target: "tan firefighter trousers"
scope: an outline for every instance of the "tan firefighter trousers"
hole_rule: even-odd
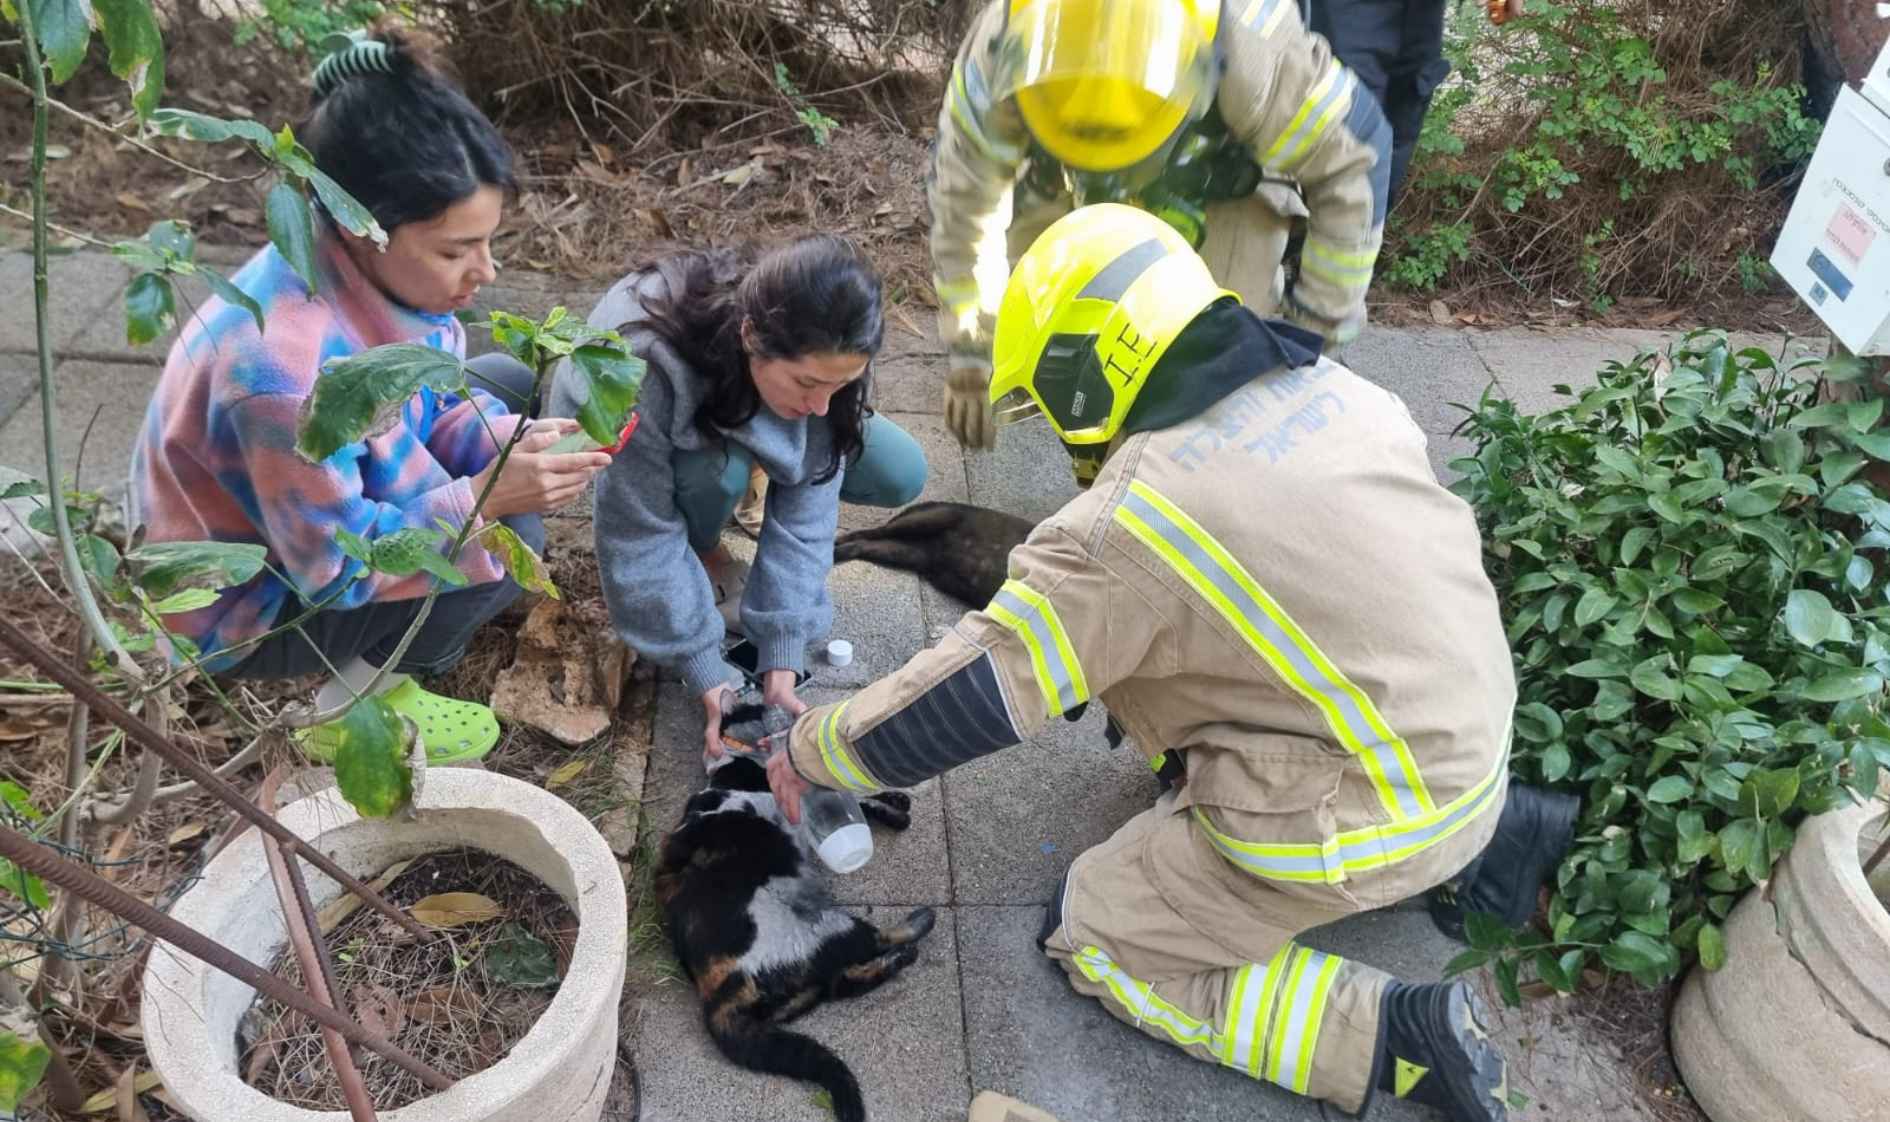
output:
[[[1116,1017],[1193,1055],[1355,1112],[1364,1105],[1376,1053],[1381,997],[1389,974],[1297,945],[1295,935],[1354,913],[1324,909],[1280,892],[1229,865],[1209,846],[1172,790],[1100,845],[1075,859],[1063,890],[1061,926],[1051,933],[1044,950],[1065,970],[1077,991],[1097,998]],[[1228,877],[1247,879],[1230,891]]]

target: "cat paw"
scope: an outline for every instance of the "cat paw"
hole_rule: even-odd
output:
[[[936,913],[931,907],[921,907],[910,912],[906,918],[904,925],[908,933],[908,942],[915,942],[931,932],[936,922]]]
[[[889,790],[876,793],[868,797],[873,801],[880,803],[892,809],[902,812],[910,812],[911,798],[908,792],[893,790]]]

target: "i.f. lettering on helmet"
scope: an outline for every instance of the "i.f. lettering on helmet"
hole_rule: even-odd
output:
[[[1238,296],[1220,286],[1187,241],[1165,222],[1147,212],[1121,204],[1098,204],[1074,210],[1049,227],[1019,259],[1006,287],[996,321],[993,351],[992,401],[1026,395],[1069,445],[1105,444],[1115,436],[1151,371],[1184,327],[1217,299]]]
[[[1015,96],[1023,122],[1043,149],[1066,166],[1094,172],[1124,169],[1151,156],[1210,105],[1214,95],[1220,0],[1012,0],[993,89],[1000,97]]]

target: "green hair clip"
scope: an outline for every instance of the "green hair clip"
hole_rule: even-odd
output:
[[[348,33],[337,33],[324,38],[320,46],[329,52],[316,68],[312,80],[316,95],[325,97],[350,78],[370,73],[393,73],[393,54],[387,44],[367,38],[365,31],[356,30]]]

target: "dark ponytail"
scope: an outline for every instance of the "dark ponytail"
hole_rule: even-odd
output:
[[[715,248],[669,259],[656,265],[666,278],[668,294],[649,301],[644,318],[625,327],[643,326],[667,342],[710,386],[693,418],[699,433],[716,447],[725,447],[723,432],[747,423],[762,406],[742,341],[741,324],[749,320],[762,359],[798,359],[817,354],[864,355],[870,363],[866,374],[832,395],[825,419],[831,432],[832,457],[813,481],[826,483],[864,451],[864,419],[870,415],[871,364],[883,340],[882,280],[860,247],[848,237],[818,234],[757,254],[754,249]]]
[[[410,222],[432,218],[485,186],[496,186],[510,198],[518,190],[509,150],[495,128],[447,72],[435,41],[418,32],[383,21],[372,33],[326,58],[316,70],[312,117],[302,136],[318,167],[367,208],[388,232]]]

